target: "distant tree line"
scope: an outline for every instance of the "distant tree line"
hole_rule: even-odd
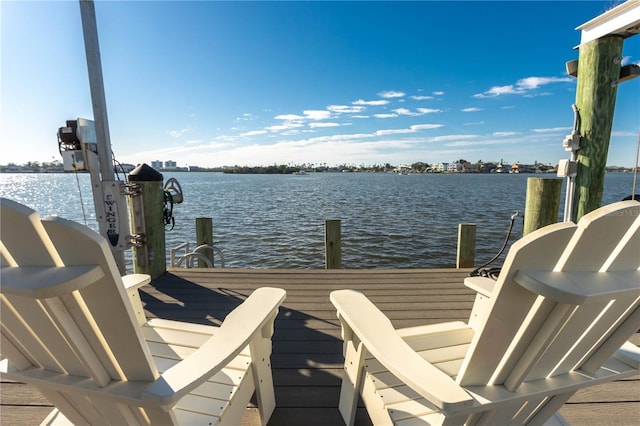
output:
[[[272,165],[268,166],[258,166],[254,167],[246,166],[236,166],[224,169],[224,173],[233,174],[290,174],[295,173],[300,171],[300,167],[295,167],[284,165]]]

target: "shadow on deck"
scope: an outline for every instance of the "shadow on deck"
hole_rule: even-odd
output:
[[[328,295],[335,289],[350,288],[362,291],[389,317],[396,328],[416,325],[467,319],[476,294],[462,285],[469,270],[442,269],[384,270],[301,270],[175,269],[141,289],[141,297],[148,317],[158,317],[207,324],[218,324],[254,290],[261,286],[281,287],[288,293],[277,318],[273,340],[272,365],[277,407],[268,425],[274,426],[289,425],[322,426],[344,424],[337,409],[343,361],[339,322]],[[640,415],[640,376],[579,391],[562,409],[561,413],[571,425],[616,425],[635,424]],[[51,409],[47,401],[33,389],[21,384],[4,382],[2,388],[2,410],[0,414],[0,424],[38,424]],[[259,425],[257,410],[249,408],[241,424],[248,426]],[[355,425],[372,425],[365,410],[360,407]],[[640,344],[640,334],[635,334],[633,342]]]

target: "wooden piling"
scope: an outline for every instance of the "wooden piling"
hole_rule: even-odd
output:
[[[338,219],[327,219],[325,222],[325,269],[341,269],[342,266],[341,261],[341,221]]]
[[[580,114],[580,122],[581,148],[577,153],[577,163],[578,161],[573,218],[576,222],[585,214],[601,207],[606,164],[615,106],[622,54],[623,38],[616,36],[607,36],[584,44],[579,47],[578,77],[576,95],[576,105]]]
[[[213,233],[212,218],[200,217],[196,219],[196,246],[207,245],[213,247]],[[211,261],[211,265],[214,265],[214,254],[213,249],[207,249],[200,252]],[[198,268],[203,268],[207,266],[204,260],[198,258],[197,262]]]
[[[158,172],[146,164],[141,164],[128,175],[129,182],[135,185],[139,194],[131,197],[131,205],[130,214],[134,234],[140,235],[139,245],[134,246],[133,267],[135,273],[149,274],[152,280],[163,275],[166,271],[165,228],[163,214],[164,208],[163,203],[164,199],[163,176]]]
[[[458,229],[458,239],[457,248],[456,267],[459,268],[473,268],[475,265],[476,232],[476,224],[466,223],[468,224],[459,224]]]
[[[525,206],[523,236],[535,230],[558,221],[561,189],[562,187],[562,179],[550,178],[528,178]]]

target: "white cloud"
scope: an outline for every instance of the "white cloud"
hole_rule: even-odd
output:
[[[245,121],[249,121],[254,119],[253,115],[250,113],[245,113],[240,117],[238,117],[233,120],[236,122]]]
[[[286,122],[288,123],[284,123],[281,125],[275,125],[266,127],[265,129],[271,131],[280,131],[289,130],[295,128],[304,126],[303,125],[303,124],[291,122]]]
[[[331,122],[323,122],[319,123],[310,123],[309,126],[311,128],[322,128],[335,127],[339,127],[340,125],[339,123]]]
[[[475,139],[481,137],[478,135],[472,135],[474,134],[468,135],[457,135],[453,134],[455,135],[446,135],[433,137],[428,140],[431,142],[439,142],[455,140],[466,139]]]
[[[538,133],[543,133],[564,132],[569,132],[573,129],[570,127],[558,127],[554,128],[546,128],[532,129],[533,132]]]
[[[326,110],[306,110],[304,111],[303,111],[305,118],[313,120],[322,120],[327,119],[331,117],[331,112]]]
[[[374,114],[373,116],[376,118],[393,118],[398,116],[398,114],[394,113],[382,113],[378,114]]]
[[[297,115],[293,114],[286,114],[284,115],[279,115],[275,117],[273,119],[290,121],[302,120],[305,118],[302,116]]]
[[[417,124],[419,125],[414,125],[410,126],[411,129],[415,131],[421,130],[425,130],[439,128],[444,126],[441,124]]]
[[[434,99],[434,97],[433,96],[419,95],[415,95],[410,97],[412,98],[410,99],[419,100],[425,100]]]
[[[242,133],[238,136],[245,137],[255,136],[258,135],[268,133],[267,130],[253,130],[255,131],[244,132],[246,133]]]
[[[528,77],[518,80],[515,85],[495,86],[482,93],[473,95],[476,98],[488,98],[506,95],[523,95],[527,94],[531,91],[543,86],[554,83],[574,82],[574,79],[567,77],[539,77],[531,76],[533,77]]]
[[[181,136],[189,131],[189,129],[185,128],[184,128],[180,130],[171,130],[167,132],[169,135],[175,138],[177,138]]]
[[[395,134],[401,134],[412,133],[416,132],[410,129],[406,128],[404,129],[393,129],[379,130],[375,132],[376,137],[377,136],[381,136]]]
[[[411,112],[411,111],[405,108],[399,108],[393,110],[396,114],[401,115],[414,116],[418,116],[422,114],[420,114],[415,112]]]
[[[356,105],[379,106],[388,104],[389,102],[390,101],[384,100],[377,100],[367,101],[360,99],[359,100],[352,102],[355,106]]]
[[[495,86],[491,88],[483,93],[473,95],[473,97],[478,98],[482,98],[495,97],[503,95],[516,94],[522,94],[526,92],[522,89],[518,89],[513,85],[507,85],[505,86]]]
[[[541,86],[553,83],[562,82],[572,82],[574,78],[566,77],[561,78],[557,77],[528,77],[517,81],[517,87],[527,90],[535,89]]]
[[[422,114],[438,113],[443,111],[440,109],[421,108],[416,108],[418,109],[416,110]]]
[[[443,91],[435,91],[434,90],[433,95],[437,96],[441,96],[445,94],[445,92]]]
[[[509,131],[506,131],[502,132],[494,132],[492,135],[492,136],[497,137],[504,137],[513,136],[517,134],[517,132]]]
[[[399,108],[392,111],[399,115],[414,116],[421,116],[426,114],[433,113],[442,112],[441,110],[437,109],[421,108],[417,108],[415,112],[405,108]]]
[[[484,110],[482,108],[474,107],[469,107],[461,110],[463,112],[476,112]]]
[[[328,111],[340,114],[345,113],[358,113],[363,112],[366,108],[362,106],[337,105],[329,105],[327,108]]]
[[[419,124],[417,125],[412,125],[408,128],[400,129],[391,129],[379,130],[375,132],[376,137],[377,136],[389,135],[394,134],[400,134],[415,133],[422,130],[428,130],[443,127],[443,125],[439,124]]]
[[[379,96],[383,98],[397,98],[404,97],[406,94],[404,92],[398,91],[382,91],[384,92],[379,92],[378,95]]]

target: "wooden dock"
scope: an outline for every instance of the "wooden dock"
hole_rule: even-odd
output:
[[[218,323],[257,287],[266,286],[280,287],[287,291],[287,297],[276,320],[272,360],[277,406],[269,426],[289,425],[322,426],[343,424],[337,409],[343,360],[339,326],[334,309],[329,300],[329,293],[335,289],[349,288],[361,290],[399,327],[455,320],[467,320],[475,294],[462,284],[469,270],[443,269],[379,270],[307,270],[175,269],[142,289],[141,296],[148,316],[167,318],[206,324]],[[571,425],[636,425],[640,416],[640,376],[579,391],[562,409],[561,413]],[[4,381],[1,388],[0,425],[37,425],[51,409],[50,404],[34,389],[22,384]],[[256,409],[248,409],[243,421],[244,426],[259,425]],[[371,425],[365,409],[360,407],[356,425]],[[635,334],[633,343],[640,344],[640,334]]]

